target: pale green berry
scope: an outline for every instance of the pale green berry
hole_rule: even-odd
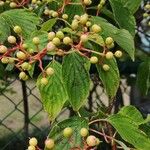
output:
[[[11,2],[9,6],[12,8],[16,8],[17,6],[18,5],[14,2]]]
[[[109,65],[105,64],[102,66],[102,67],[104,71],[109,71],[110,69]]]
[[[39,37],[34,37],[32,40],[33,44],[38,45],[40,44],[40,40]]]
[[[21,66],[23,70],[28,70],[29,71],[32,67],[28,62],[24,62],[24,64],[23,62]]]
[[[112,59],[113,57],[113,53],[111,52],[107,52],[105,56],[107,60],[108,59]]]
[[[54,42],[49,42],[47,45],[47,49],[48,51],[52,51],[56,49],[56,46],[52,43]]]
[[[74,19],[79,21],[80,20],[80,16],[79,15],[75,15],[74,18]]]
[[[33,146],[37,146],[38,141],[37,140],[35,137],[31,138],[29,141],[29,145]]]
[[[48,149],[53,149],[55,145],[54,140],[52,139],[46,139],[45,143],[45,147]]]
[[[62,17],[65,21],[66,20],[68,19],[68,15],[67,14],[63,14]]]
[[[53,40],[54,39],[56,35],[55,36],[55,32],[49,32],[48,34],[48,38],[49,40]]]
[[[0,45],[0,53],[4,53],[7,52],[7,47],[3,45]]]
[[[27,58],[25,57],[27,57],[25,53],[21,51],[20,51],[16,53],[17,58],[23,60]]]
[[[55,37],[52,41],[53,44],[57,46],[59,46],[61,43],[60,39],[57,37]]]
[[[25,49],[29,48],[28,47],[28,45],[24,43],[23,45],[22,43],[22,47]]]
[[[46,74],[50,76],[54,74],[54,69],[50,67],[49,66],[46,70]]]
[[[28,150],[36,150],[35,146],[30,146],[29,145]]]
[[[108,49],[110,49],[115,48],[113,47],[115,46],[113,42],[111,45],[106,45]]]
[[[86,5],[91,5],[92,1],[90,0],[85,0],[82,2]]]
[[[144,13],[143,16],[145,18],[149,16],[149,14],[148,13]]]
[[[7,57],[3,57],[1,60],[2,63],[5,64],[9,63],[9,59]]]
[[[121,58],[123,54],[122,53],[120,50],[117,50],[114,55],[116,56],[114,57]]]
[[[9,36],[8,39],[7,39],[10,44],[15,44],[16,42],[16,38],[13,36]]]
[[[97,33],[101,32],[102,30],[100,26],[96,24],[94,24],[94,26],[93,24],[91,28],[92,32]]]
[[[98,58],[96,56],[92,56],[90,59],[90,63],[94,64],[98,63]]]
[[[107,37],[105,41],[106,45],[111,45],[114,41],[112,37]]]
[[[63,134],[64,137],[68,138],[72,136],[73,132],[72,128],[68,127],[64,129]]]
[[[54,11],[52,14],[52,17],[56,18],[57,16],[58,18],[58,13]]]
[[[22,71],[21,73],[20,71],[19,78],[21,79],[25,79],[26,77],[26,73]]]
[[[47,85],[48,83],[48,79],[44,77],[40,79],[42,80],[39,82],[43,85]]]
[[[87,21],[86,26],[89,27],[93,24],[89,21]]]
[[[85,14],[81,16],[80,18],[80,22],[83,26],[84,25],[87,23],[88,19],[88,15],[86,14]]]
[[[86,137],[87,136],[89,132],[86,128],[82,128],[80,131],[80,135],[83,137]]]
[[[0,6],[4,6],[5,2],[4,1],[0,1]]]
[[[72,29],[75,30],[79,27],[79,22],[77,20],[73,20],[71,26]]]
[[[15,26],[13,29],[15,33],[20,34],[22,31],[21,27],[19,26]]]
[[[45,15],[49,15],[50,14],[50,10],[49,9],[45,9],[44,12]]]
[[[95,136],[91,135],[87,137],[86,142],[88,145],[88,146],[92,147],[97,145],[97,138]]]
[[[8,61],[9,64],[13,64],[15,62],[14,58],[8,58],[9,63]]]
[[[56,31],[56,37],[60,38],[58,39],[63,39],[64,37],[64,33],[62,31],[58,31],[57,33]]]
[[[73,42],[71,38],[70,37],[66,37],[63,39],[63,43],[67,45],[71,44]]]
[[[148,10],[150,10],[150,4],[146,4],[144,8]]]
[[[80,38],[81,42],[83,42],[83,43],[88,41],[88,35],[84,34],[83,35],[82,34]]]

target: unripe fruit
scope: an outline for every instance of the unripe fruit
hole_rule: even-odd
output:
[[[87,23],[88,19],[88,15],[86,14],[85,14],[81,16],[80,19],[80,23],[83,25]]]
[[[101,0],[100,4],[103,5],[105,4],[106,0]]]
[[[101,32],[102,30],[100,26],[96,24],[94,24],[93,26],[92,24],[91,30],[95,33]]]
[[[70,136],[74,133],[73,132],[72,128],[68,127],[66,128],[65,128],[63,132],[63,136],[67,138],[72,137]]]
[[[68,15],[67,14],[63,14],[62,17],[65,21],[66,20],[68,19]]]
[[[87,129],[86,128],[82,128],[80,131],[80,135],[83,137],[86,137],[88,134],[89,133]]]
[[[87,137],[86,142],[88,145],[88,146],[92,147],[97,145],[97,138],[95,136],[91,135]]]
[[[113,42],[111,45],[106,45],[108,49],[110,49],[115,48],[113,47],[115,46]]]
[[[41,79],[41,84],[43,85],[47,85],[48,83],[48,79],[44,77],[42,78]]]
[[[149,14],[148,13],[144,13],[143,16],[145,18],[149,16]]]
[[[55,37],[55,33],[53,32],[49,32],[48,34],[48,38],[49,40],[53,40]]]
[[[53,149],[55,145],[54,140],[52,139],[47,139],[45,142],[45,147],[49,149]]]
[[[89,20],[86,24],[87,27],[90,27],[92,24]]]
[[[110,65],[104,64],[102,67],[104,71],[109,71],[110,67],[108,66]]]
[[[57,37],[55,37],[52,41],[53,44],[57,46],[60,45],[61,42],[59,38]]]
[[[80,16],[79,15],[75,15],[74,18],[74,19],[79,20],[80,20]]]
[[[73,42],[71,38],[70,37],[66,37],[63,39],[63,43],[67,45],[71,44]]]
[[[73,20],[71,26],[72,29],[75,30],[79,27],[79,24],[77,20]]]
[[[150,4],[146,4],[144,8],[148,10],[150,10]]]
[[[20,71],[19,78],[21,79],[25,79],[26,77],[26,73],[22,71],[21,73]]]
[[[21,66],[23,70],[30,70],[31,69],[31,65],[27,62],[24,62]]]
[[[37,0],[32,0],[32,4],[36,4],[37,2]]]
[[[114,42],[113,39],[114,38],[108,37],[107,37],[105,41],[106,45],[110,45]]]
[[[29,150],[35,150],[37,149],[33,146],[29,146],[28,149]]]
[[[21,27],[19,26],[15,26],[13,29],[15,33],[20,34],[22,31]]]
[[[56,31],[56,37],[60,38],[58,39],[63,39],[64,37],[64,33],[62,31],[58,31],[57,33]]]
[[[4,6],[5,2],[1,1],[0,2],[0,6]]]
[[[90,0],[85,0],[82,2],[86,5],[89,5],[93,2]]]
[[[46,70],[46,74],[50,76],[54,74],[54,69],[50,67],[49,66]]]
[[[22,43],[22,47],[25,49],[29,48],[28,47],[28,45],[24,43],[23,45]]]
[[[45,15],[49,15],[50,14],[50,10],[49,9],[45,9],[44,12]]]
[[[38,142],[36,138],[34,137],[29,140],[29,145],[34,146],[36,146]]]
[[[15,60],[13,59],[15,58],[8,58],[9,63],[8,61],[9,64],[13,64]]]
[[[122,53],[119,49],[118,51],[116,51],[114,55],[116,55],[114,56],[118,58],[122,57]]]
[[[54,11],[52,14],[52,17],[55,17],[53,18],[58,17],[58,13]]]
[[[88,40],[88,35],[84,34],[83,35],[82,34],[80,38],[81,42],[87,42]]]
[[[4,53],[7,52],[7,47],[3,45],[1,45],[0,48],[0,53]]]
[[[148,23],[148,26],[150,26],[150,20]]]
[[[96,56],[92,56],[90,59],[90,63],[94,64],[98,63],[98,58]]]
[[[2,63],[5,64],[9,63],[9,59],[7,57],[3,57],[1,60]]]
[[[17,6],[18,5],[14,2],[11,2],[9,6],[12,8],[16,8]]]
[[[56,49],[56,46],[51,42],[50,41],[47,45],[47,49],[48,51],[52,51]]]
[[[16,42],[16,38],[13,36],[9,36],[8,39],[7,39],[10,44],[15,44]]]
[[[40,43],[40,39],[38,37],[34,37],[32,40],[33,44],[38,45]]]
[[[17,58],[22,60],[26,59],[26,54],[24,52],[20,51],[16,53]]]
[[[105,56],[107,60],[108,59],[112,59],[113,57],[113,53],[111,52],[107,52]]]

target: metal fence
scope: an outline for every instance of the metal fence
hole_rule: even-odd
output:
[[[43,109],[42,105],[40,101],[40,96],[38,91],[35,85],[35,80],[30,80],[26,82],[22,81],[15,77],[7,78],[6,84],[0,84],[4,86],[1,90],[0,97],[0,150],[22,150],[26,149],[28,137],[35,136],[40,140],[43,141],[46,137],[48,133],[50,127],[47,114]],[[101,106],[108,106],[108,98],[101,84],[94,74],[92,77],[93,82],[93,86],[91,86],[91,92],[90,90],[89,100],[87,104],[87,110],[94,111]],[[116,103],[117,108],[119,108],[119,105],[128,105],[130,102],[130,95],[131,87],[127,83],[127,79],[122,79],[121,82],[116,99],[119,99],[119,103]],[[64,110],[59,116],[67,117],[69,114],[69,110]],[[59,119],[63,117],[58,117]]]

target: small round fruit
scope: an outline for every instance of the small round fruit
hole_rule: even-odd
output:
[[[105,41],[106,45],[111,45],[114,41],[112,37],[107,37]]]
[[[55,37],[52,41],[53,44],[57,46],[59,46],[61,42],[59,38],[57,37]]]
[[[144,8],[148,10],[150,10],[150,4],[146,4]]]
[[[65,21],[66,20],[68,19],[68,15],[67,14],[63,14],[62,17]]]
[[[32,40],[32,42],[36,45],[38,45],[40,43],[40,39],[38,37],[34,37]]]
[[[80,22],[83,26],[84,25],[87,23],[88,19],[88,15],[86,14],[85,14],[81,16],[80,18]]]
[[[48,34],[48,38],[49,40],[53,40],[55,37],[55,32],[49,32]]]
[[[26,77],[26,73],[22,71],[21,73],[20,71],[19,78],[21,79],[25,79]]]
[[[9,36],[8,39],[7,39],[10,44],[15,44],[16,42],[16,38],[13,36]]]
[[[66,45],[68,45],[72,43],[73,42],[71,38],[70,37],[66,37],[63,39],[63,43]]]
[[[98,63],[98,58],[96,56],[92,56],[90,59],[90,63],[94,64]]]
[[[117,50],[114,55],[116,56],[114,57],[121,58],[122,56],[122,52],[119,50]]]
[[[106,0],[101,0],[100,4],[103,5],[106,3]]]
[[[115,44],[114,46],[114,41],[111,45],[107,45],[107,48],[110,49],[114,48]]]
[[[22,31],[21,27],[19,26],[15,26],[13,29],[15,33],[20,34]]]
[[[80,135],[83,137],[86,137],[88,134],[89,133],[87,129],[86,128],[82,128],[80,131]]]
[[[149,16],[148,13],[144,13],[143,16],[145,18]]]
[[[58,39],[63,39],[64,37],[64,33],[62,31],[58,31],[57,33],[56,31],[56,37],[60,38]]]
[[[29,145],[34,146],[36,146],[38,142],[36,138],[34,137],[29,140]]]
[[[80,20],[80,16],[79,15],[75,15],[74,18],[76,20]]]
[[[82,34],[80,38],[81,42],[83,42],[83,43],[88,41],[88,35],[84,34],[83,35]]]
[[[87,27],[90,27],[92,24],[89,20],[86,24]]]
[[[108,59],[112,59],[113,57],[113,53],[111,52],[107,52],[105,56],[107,60]]]
[[[23,45],[22,43],[22,47],[25,49],[29,48],[28,47],[28,45],[24,43]]]
[[[44,77],[40,79],[42,80],[40,81],[42,85],[47,85],[48,83],[48,79]]]
[[[49,149],[53,149],[55,145],[54,140],[52,139],[46,139],[45,143],[45,147]]]
[[[57,16],[58,18],[58,13],[54,11],[52,14],[52,17],[56,18]]]
[[[9,64],[13,64],[15,60],[13,59],[15,58],[8,58],[9,63],[8,61]]]
[[[0,1],[0,6],[4,6],[5,2],[4,1]]]
[[[50,10],[49,9],[45,9],[44,12],[45,15],[49,15],[50,14]]]
[[[91,135],[87,137],[86,142],[88,145],[88,146],[92,147],[97,145],[97,138],[95,136]]]
[[[17,6],[18,5],[14,2],[11,2],[9,6],[12,8],[16,8]]]
[[[47,45],[47,50],[50,51],[54,51],[56,48],[56,46],[51,42],[50,41]]]
[[[0,48],[0,53],[4,53],[7,52],[7,47],[3,45],[1,45]]]
[[[49,66],[46,70],[46,74],[50,76],[54,74],[54,69],[50,67]]]
[[[150,22],[149,20],[148,25],[150,28]]]
[[[67,138],[72,137],[70,136],[74,133],[73,132],[72,128],[68,127],[66,128],[65,128],[63,132],[63,136]]]
[[[9,63],[9,59],[7,57],[3,57],[1,60],[2,63],[5,64]]]
[[[22,69],[25,70],[30,70],[31,69],[31,65],[27,62],[25,62],[21,64]]]
[[[22,60],[26,59],[26,54],[24,52],[20,51],[16,53],[17,58]]]
[[[93,2],[90,0],[85,0],[82,2],[86,5],[89,5]]]
[[[104,71],[109,71],[110,67],[108,66],[110,65],[104,64],[102,67]]]
[[[95,24],[93,25],[92,25],[91,29],[94,33],[98,33],[102,31],[101,27],[99,25]]]
[[[35,146],[29,146],[27,150],[36,150]]]
[[[72,29],[75,30],[79,27],[79,25],[78,20],[73,20],[71,26]]]

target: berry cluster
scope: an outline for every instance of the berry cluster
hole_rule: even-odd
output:
[[[145,14],[144,12],[143,17],[148,21],[146,21],[148,26],[150,26],[150,19],[149,21],[150,15],[150,3],[148,1],[147,3],[144,7]]]

